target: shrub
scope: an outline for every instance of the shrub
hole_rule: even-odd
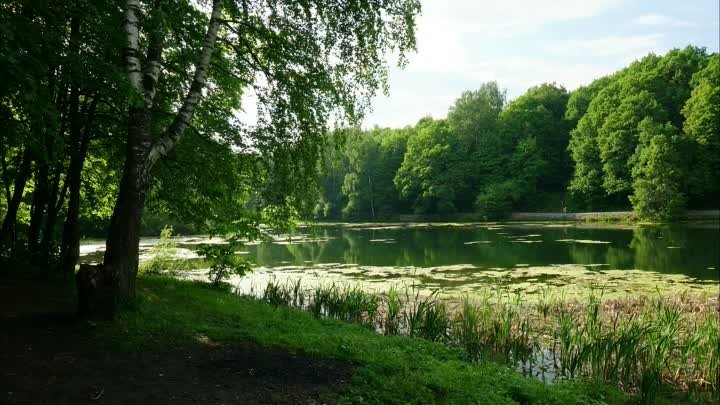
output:
[[[211,263],[208,276],[213,286],[219,286],[232,275],[242,276],[248,272],[252,271],[252,266],[248,261],[235,254],[236,243],[227,244],[205,245],[199,248],[197,252]]]
[[[151,255],[150,259],[140,265],[139,271],[148,274],[158,274],[164,271],[168,271],[172,273],[176,270],[175,265],[177,261],[175,257],[176,253],[176,243],[172,240],[173,232],[173,227],[169,226],[165,226],[160,233],[160,240],[158,244],[152,247],[150,254]]]

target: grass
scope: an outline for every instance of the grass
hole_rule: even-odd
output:
[[[162,276],[142,275],[138,281],[138,298],[131,308],[123,312],[115,322],[98,323],[93,332],[107,339],[109,345],[117,350],[151,350],[183,342],[211,341],[215,344],[241,344],[247,341],[324,358],[336,358],[359,366],[350,385],[342,394],[338,404],[628,404],[626,395],[607,385],[580,380],[547,386],[536,380],[526,378],[513,369],[492,362],[472,363],[467,361],[465,351],[427,340],[400,336],[384,336],[369,328],[367,307],[373,307],[373,302],[359,296],[360,292],[348,286],[328,286],[322,293],[328,296],[327,307],[319,312],[343,318],[359,320],[360,323],[341,322],[312,315],[312,303],[302,302],[307,312],[285,306],[294,302],[300,303],[300,287],[288,285],[289,294],[280,294],[282,306],[274,306],[260,300],[213,289],[203,283],[178,280]],[[332,300],[342,297],[356,303],[345,307]],[[395,320],[401,317],[397,311]],[[437,317],[439,312],[429,316]]]
[[[391,289],[386,295],[362,291],[359,286],[338,288],[335,284],[328,287],[321,286],[315,290],[315,301],[307,303],[311,313],[318,317],[350,321],[381,330],[387,335],[403,335],[422,338],[463,350],[467,359],[473,361],[494,358],[513,366],[548,368],[545,359],[552,359],[552,374],[562,379],[590,378],[612,384],[630,394],[640,404],[662,403],[666,397],[678,403],[695,403],[720,402],[720,362],[717,354],[720,349],[720,318],[717,303],[686,294],[676,297],[655,296],[623,301],[603,301],[602,290],[592,289],[586,302],[569,301],[546,290],[542,291],[538,303],[526,304],[519,295],[503,290],[482,292],[477,302],[465,297],[451,311],[436,291],[424,296],[414,286]],[[303,290],[299,281],[282,285],[270,283],[268,289],[274,295],[292,296],[291,291]],[[289,298],[280,305],[294,306]],[[266,299],[269,303],[278,304],[278,300]],[[314,307],[327,308],[322,312]]]

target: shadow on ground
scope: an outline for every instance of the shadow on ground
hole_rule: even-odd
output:
[[[131,352],[106,347],[87,322],[76,320],[71,310],[73,303],[53,296],[51,287],[33,285],[35,293],[22,294],[24,282],[14,281],[12,285],[3,285],[0,292],[13,294],[4,295],[0,304],[0,403],[15,404],[196,404],[331,404],[350,379],[355,366],[338,361],[319,359],[245,342],[228,345],[217,344],[200,338],[197,343],[160,349],[141,349]],[[10,303],[12,295],[19,301]],[[34,301],[35,305],[22,306]]]

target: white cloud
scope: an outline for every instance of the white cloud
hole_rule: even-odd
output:
[[[645,14],[637,17],[631,22],[636,25],[649,26],[658,26],[658,25],[674,27],[693,27],[698,25],[695,23],[670,17],[662,14],[650,13],[652,14]]]
[[[513,99],[524,93],[528,88],[546,82],[554,82],[570,90],[589,83],[593,80],[611,73],[626,64],[621,58],[614,58],[615,63],[611,64],[568,63],[552,58],[514,56],[503,58],[497,58],[485,63],[468,65],[467,70],[450,75],[441,72],[423,73],[415,73],[408,76],[405,71],[394,71],[391,75],[391,93],[389,97],[379,96],[374,99],[374,110],[364,121],[363,126],[369,128],[375,125],[398,127],[413,124],[426,115],[439,119],[445,117],[449,108],[462,91],[472,89],[487,81],[497,81],[501,88],[507,88],[509,99]]]
[[[376,125],[387,127],[394,127],[399,128],[408,125],[413,125],[420,119],[428,115],[437,119],[445,117],[450,106],[460,94],[446,94],[442,95],[420,94],[418,92],[406,91],[395,92],[389,97],[380,96],[376,97],[373,104],[375,110],[363,121],[363,127],[370,128]]]
[[[423,2],[423,17],[430,16],[437,20],[448,19],[457,30],[469,32],[487,32],[494,33],[510,28],[525,32],[550,23],[592,17],[604,13],[622,4],[623,0],[520,0],[486,1],[464,0],[450,2],[442,0],[428,0]]]
[[[453,72],[464,71],[467,67],[468,49],[463,45],[460,33],[451,26],[443,21],[430,21],[430,19],[422,19],[418,22],[417,37],[417,52],[409,56],[409,64],[406,71],[413,72]]]
[[[600,57],[617,56],[626,58],[638,55],[643,55],[662,48],[662,42],[664,35],[660,33],[642,35],[610,36],[587,39],[577,39],[558,41],[550,44],[546,46],[546,51],[554,55],[573,56],[581,56],[586,57],[591,56]]]
[[[554,82],[570,90],[589,83],[593,80],[613,72],[617,67],[606,64],[566,63],[547,58],[529,57],[512,57],[500,62],[496,68],[498,72],[497,80],[501,86],[505,85],[509,86],[508,91],[510,97],[514,98],[525,92],[530,87],[535,86],[548,82]]]
[[[471,55],[469,47],[480,41],[487,44],[497,40],[521,37],[531,35],[549,24],[570,20],[593,17],[606,12],[622,4],[623,0],[516,0],[494,1],[459,0],[454,1],[438,0],[427,0],[422,2],[423,11],[417,22],[417,36],[418,52],[409,56],[408,72],[438,72],[452,73],[467,72],[470,67],[468,61]]]

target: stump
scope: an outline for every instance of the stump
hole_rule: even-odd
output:
[[[115,284],[112,272],[107,269],[101,264],[96,265],[82,264],[76,276],[76,282],[78,302],[78,315],[87,318],[113,319],[116,309],[115,288]]]

